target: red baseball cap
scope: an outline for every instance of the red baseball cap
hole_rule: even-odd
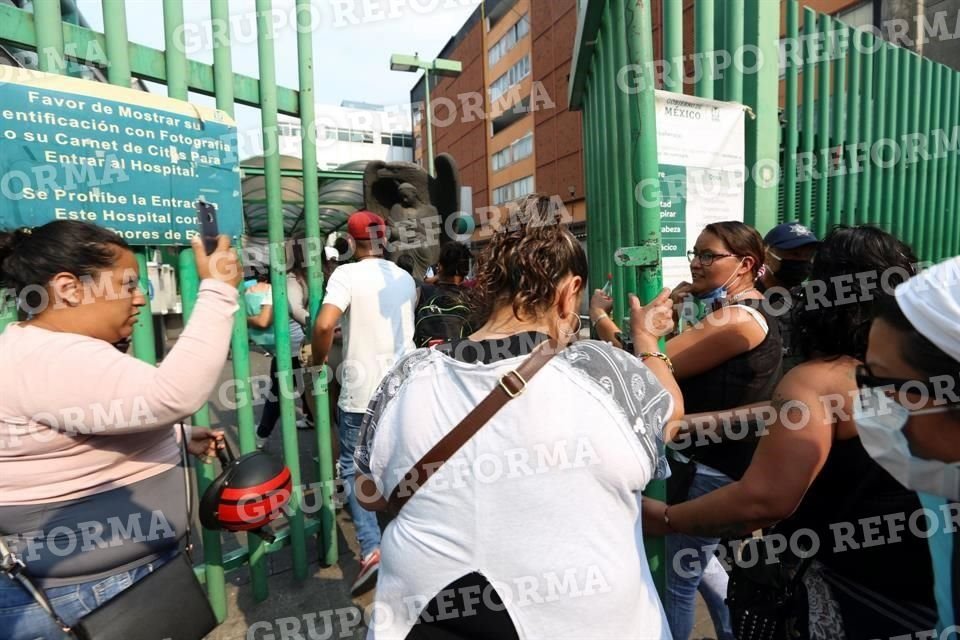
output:
[[[383,218],[369,211],[361,210],[350,215],[347,222],[347,229],[350,236],[357,240],[369,240],[386,237],[386,223]],[[370,228],[375,226],[375,230]]]

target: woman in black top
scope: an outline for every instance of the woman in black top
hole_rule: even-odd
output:
[[[761,401],[768,402],[780,375],[782,348],[778,324],[763,303],[763,297],[755,285],[764,257],[764,243],[755,229],[738,221],[709,224],[698,238],[693,250],[689,254],[692,283],[683,283],[672,292],[675,300],[689,305],[695,297],[706,307],[707,315],[667,342],[666,352],[672,360],[688,413],[724,410]],[[695,595],[699,589],[709,609],[719,640],[734,640],[726,605],[727,575],[712,557],[720,538],[712,535],[673,535],[667,539],[667,586],[664,605],[674,638],[688,638],[693,628]],[[689,500],[729,484],[747,468],[756,446],[755,436],[742,439],[692,447],[672,446],[674,475],[668,483],[668,491],[675,501]],[[616,329],[600,305],[600,295],[595,295],[591,315],[602,338],[613,340]]]
[[[909,634],[933,628],[935,620],[931,567],[924,540],[909,525],[894,535],[890,522],[908,521],[921,508],[916,494],[903,488],[868,456],[860,443],[853,418],[857,387],[854,373],[863,360],[869,328],[880,302],[891,295],[894,286],[912,275],[915,258],[910,248],[886,232],[870,227],[835,228],[824,241],[816,258],[811,281],[804,286],[805,297],[794,305],[800,342],[808,361],[791,370],[777,386],[772,404],[777,413],[757,448],[751,464],[740,480],[695,500],[671,506],[652,500],[644,500],[645,529],[648,533],[740,536],[784,520],[775,530],[793,542],[784,554],[818,547],[815,566],[804,577],[810,599],[810,638],[864,639]]]

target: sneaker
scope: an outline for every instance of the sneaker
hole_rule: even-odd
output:
[[[314,422],[308,418],[301,418],[296,421],[296,428],[299,430],[309,430],[314,428]]]
[[[360,571],[351,588],[351,595],[356,596],[366,592],[375,586],[380,562],[380,550],[378,548],[366,556],[362,561]]]
[[[267,451],[267,446],[268,438],[257,435],[256,438],[256,450]]]

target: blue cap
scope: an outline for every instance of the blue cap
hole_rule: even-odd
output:
[[[764,239],[765,243],[769,246],[776,248],[788,250],[811,244],[818,243],[819,241],[815,234],[807,227],[801,224],[797,220],[792,222],[786,222],[775,227],[768,232]]]

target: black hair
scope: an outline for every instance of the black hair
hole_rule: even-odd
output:
[[[129,246],[120,235],[103,227],[81,221],[59,220],[31,229],[20,229],[10,232],[0,232],[0,286],[12,288],[16,296],[27,287],[44,287],[58,273],[68,272],[78,277],[91,277],[97,272],[110,267],[115,263],[117,249],[130,250]],[[29,307],[37,307],[43,302],[40,291],[27,291],[24,303]]]
[[[900,354],[906,363],[929,377],[944,375],[956,376],[960,368],[960,362],[945,352],[927,338],[918,332],[904,313],[894,297],[889,297],[882,302],[877,318],[889,323],[893,328],[903,334],[904,340]]]
[[[810,279],[800,288],[800,295],[793,309],[793,321],[796,344],[805,357],[839,357],[844,355],[863,360],[866,352],[870,326],[885,301],[892,297],[895,286],[915,275],[916,257],[911,248],[891,234],[873,226],[835,226],[822,241],[814,258]]]
[[[472,256],[470,250],[465,244],[458,242],[447,242],[441,248],[438,263],[443,270],[443,274],[448,277],[452,277],[457,276],[464,277],[469,273],[470,267],[470,261]]]

